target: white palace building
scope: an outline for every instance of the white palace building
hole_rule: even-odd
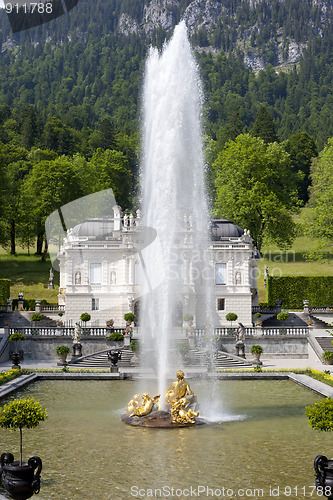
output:
[[[124,326],[124,313],[133,312],[139,317],[141,291],[140,248],[142,244],[140,210],[135,215],[123,216],[120,206],[115,205],[113,209],[113,217],[91,219],[79,224],[68,230],[58,254],[60,273],[59,305],[65,305],[65,321],[77,322],[84,311],[91,315],[91,326],[105,326],[106,321],[113,319],[115,326]],[[252,306],[258,304],[256,251],[249,233],[226,219],[215,219],[211,221],[208,265],[215,270],[212,280],[215,308],[214,327],[230,326],[225,317],[227,313],[232,312],[238,315],[238,321],[247,326],[252,326]],[[175,326],[181,326],[183,314],[190,313],[194,316],[194,325],[198,328],[204,327],[204,321],[200,307],[200,296],[197,283],[191,274],[191,263],[187,263],[186,268],[183,273],[183,287],[181,291]],[[185,249],[188,242],[186,237],[178,239]]]

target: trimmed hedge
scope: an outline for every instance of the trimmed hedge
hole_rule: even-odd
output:
[[[6,305],[7,303],[7,299],[11,298],[10,297],[10,280],[6,279],[0,279],[0,305]]]
[[[24,310],[34,311],[36,306],[36,302],[35,299],[23,299],[23,306]],[[13,309],[14,310],[18,308],[18,299],[13,299],[12,303]],[[57,305],[57,303],[48,303],[46,299],[42,299],[41,301],[41,305]]]
[[[303,309],[303,300],[309,300],[309,306],[333,306],[333,276],[285,276],[278,278],[269,276],[268,281],[268,303],[271,307],[275,305],[275,300],[279,299],[282,300],[283,308],[292,309]]]

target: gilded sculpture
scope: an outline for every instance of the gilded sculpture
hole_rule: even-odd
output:
[[[177,380],[172,383],[165,395],[165,400],[167,404],[167,411],[161,411],[160,404],[160,395],[151,398],[148,393],[144,392],[141,396],[137,393],[128,404],[126,414],[128,417],[136,419],[147,416],[157,414],[170,415],[170,423],[177,424],[187,425],[196,423],[196,419],[199,415],[197,408],[196,394],[191,389],[188,382],[184,378],[184,374],[182,370],[177,370]]]

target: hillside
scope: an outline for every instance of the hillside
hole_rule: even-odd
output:
[[[259,105],[265,104],[275,121],[279,138],[285,139],[295,132],[306,130],[322,148],[328,137],[333,136],[332,99],[333,68],[331,63],[333,40],[331,0],[242,1],[238,0],[117,0],[89,2],[82,0],[73,10],[57,19],[39,27],[12,34],[5,11],[0,11],[0,102],[15,110],[26,104],[32,104],[45,122],[47,116],[58,116],[67,125],[79,130],[86,127],[93,127],[105,117],[111,118],[121,130],[131,134],[138,129],[139,100],[144,63],[150,43],[161,47],[165,38],[170,36],[173,27],[183,16],[186,20],[193,44],[196,49],[206,94],[206,130],[213,137],[227,121],[233,109],[237,106],[245,131],[252,127]],[[287,73],[276,70],[291,68]]]

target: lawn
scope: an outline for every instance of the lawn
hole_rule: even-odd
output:
[[[11,280],[11,298],[17,298],[19,291],[23,293],[25,299],[37,299],[35,298],[45,299],[49,302],[53,303],[57,303],[57,298],[59,287],[59,273],[54,271],[54,280],[55,290],[48,290],[49,275],[51,264],[49,259],[45,262],[41,261],[41,256],[24,254],[22,249],[18,249],[19,253],[15,256],[11,255],[0,249],[0,278],[6,278]]]
[[[329,255],[325,261],[311,260],[313,261],[307,261],[304,255],[304,251],[309,251],[313,249],[314,244],[310,237],[302,236],[295,239],[294,243],[291,249],[284,251],[279,250],[275,245],[267,245],[262,248],[262,257],[258,262],[258,280],[259,300],[265,302],[266,300],[266,290],[264,287],[264,270],[267,265],[269,274],[273,276],[291,275],[300,276],[308,275],[315,276],[324,276],[333,275],[333,253]]]

